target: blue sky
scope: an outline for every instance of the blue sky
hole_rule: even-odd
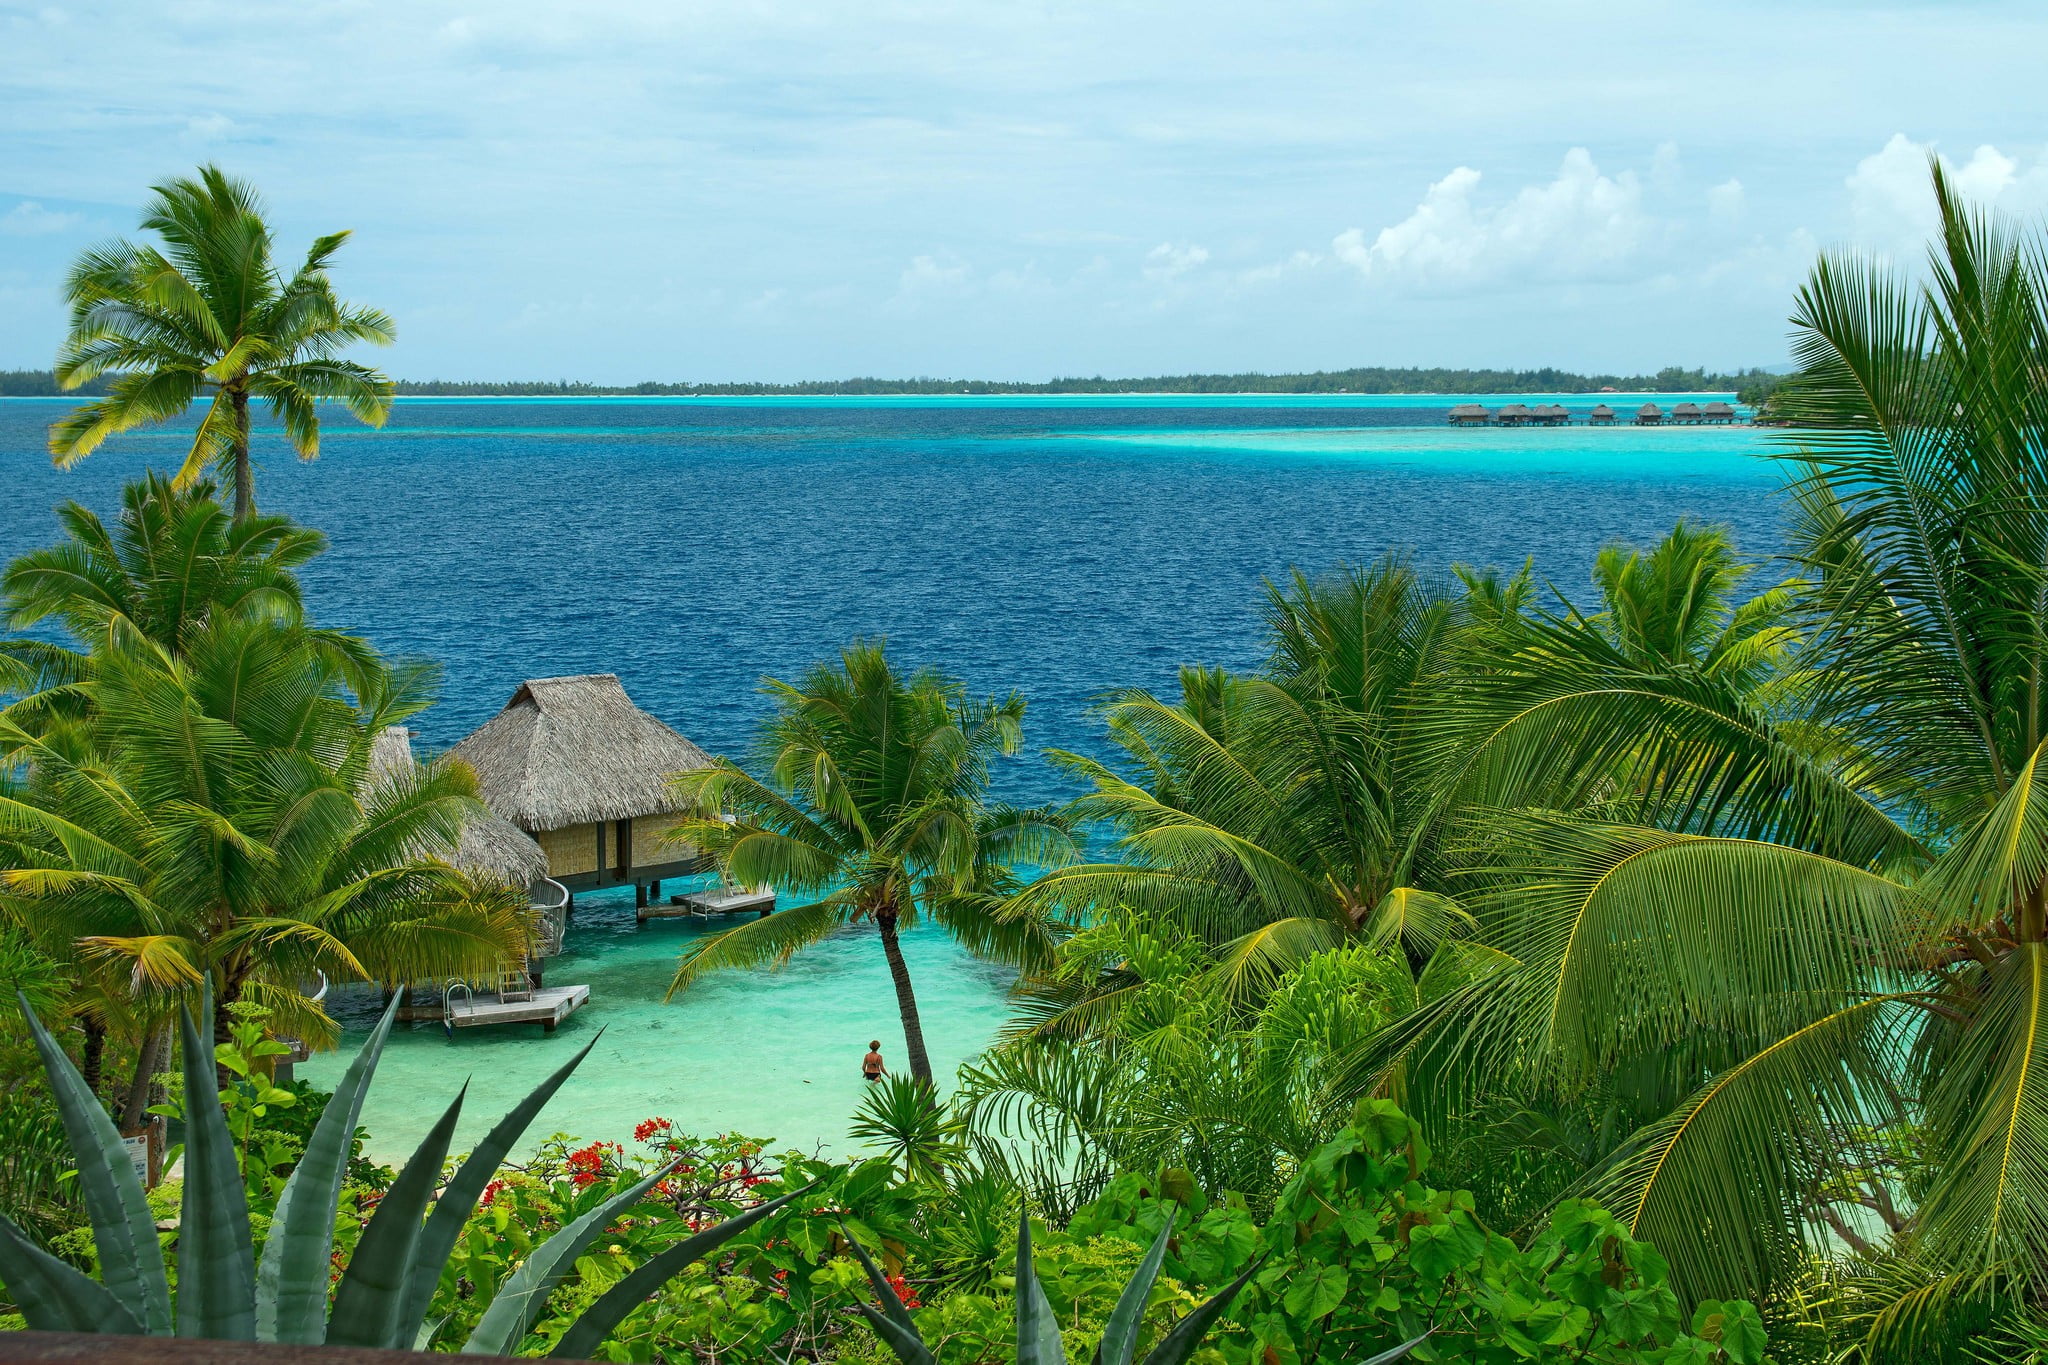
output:
[[[337,271],[345,293],[396,315],[401,339],[378,362],[404,378],[787,379],[865,374],[1005,377],[1418,364],[1640,368],[1782,362],[1789,296],[1819,248],[1846,244],[1915,258],[1928,215],[1923,158],[1935,147],[1987,201],[2028,216],[2048,209],[2047,5],[1970,4],[1325,3],[1092,0],[912,3],[349,0],[0,3],[0,366],[46,366],[62,326],[55,293],[66,262],[84,244],[129,229],[147,184],[211,159],[261,185],[287,250],[321,230],[356,229]]]

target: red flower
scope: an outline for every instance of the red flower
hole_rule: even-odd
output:
[[[645,1143],[657,1135],[669,1132],[672,1127],[671,1121],[664,1118],[655,1117],[641,1121],[634,1129],[634,1140]]]
[[[900,1274],[887,1276],[887,1281],[891,1289],[906,1308],[917,1308],[922,1306],[914,1290]]]
[[[501,1180],[492,1180],[486,1186],[481,1197],[481,1206],[486,1207],[491,1206],[495,1196],[505,1188],[505,1182]]]

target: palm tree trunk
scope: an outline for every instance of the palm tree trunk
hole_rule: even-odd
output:
[[[103,1076],[106,1030],[102,1023],[87,1015],[81,1019],[84,1035],[81,1059],[80,1074],[90,1092],[97,1095]]]
[[[168,1051],[169,1032],[162,1028],[152,1028],[139,1051],[134,1075],[131,1081],[119,1120],[123,1130],[132,1129],[141,1123],[151,1102],[154,1077]]]
[[[253,477],[250,459],[250,429],[247,394],[237,389],[233,394],[234,429],[232,479],[234,486],[234,520],[240,523],[254,516],[253,491]]]
[[[892,911],[876,915],[876,920],[896,995],[904,1034],[909,1067],[913,1079],[928,1087],[934,1082],[926,1049],[916,1000],[905,960],[902,954],[896,927],[898,916]]]

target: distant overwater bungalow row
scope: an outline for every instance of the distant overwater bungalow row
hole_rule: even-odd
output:
[[[1528,405],[1518,402],[1492,409],[1472,401],[1454,406],[1447,412],[1446,423],[1454,427],[1554,427],[1574,425],[1612,426],[1621,424],[1621,417],[1611,405],[1601,402],[1582,412],[1574,412],[1561,404],[1547,403]],[[1701,404],[1688,401],[1675,404],[1668,412],[1656,402],[1643,402],[1628,422],[1637,426],[1683,425],[1688,426],[1754,423],[1754,414],[1742,412],[1724,400],[1717,399]]]

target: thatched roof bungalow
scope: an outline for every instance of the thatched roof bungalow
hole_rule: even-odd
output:
[[[1503,406],[1498,412],[1498,421],[1503,425],[1520,425],[1528,421],[1532,414],[1528,406],[1521,403],[1512,403]]]
[[[1616,411],[1608,404],[1602,403],[1594,406],[1589,413],[1589,423],[1596,425],[1610,425],[1616,422]]]
[[[1701,410],[1697,404],[1687,401],[1674,406],[1671,415],[1673,421],[1685,423],[1697,423],[1701,418]]]
[[[1455,426],[1482,426],[1487,424],[1492,415],[1483,405],[1476,403],[1464,403],[1452,407],[1447,416],[1447,424]]]
[[[546,855],[549,877],[574,891],[632,883],[642,898],[659,880],[703,870],[696,850],[667,840],[679,807],[667,781],[672,774],[709,767],[711,760],[697,745],[633,703],[614,674],[527,680],[498,714],[451,749],[443,761],[466,761],[478,776],[480,794],[494,812],[533,837]]]
[[[1568,410],[1560,404],[1536,405],[1531,411],[1530,421],[1534,424],[1552,426],[1567,425],[1570,419]]]
[[[1701,420],[1710,423],[1732,423],[1737,415],[1734,408],[1724,400],[1713,400],[1704,405],[1701,410]]]
[[[1661,425],[1665,418],[1662,409],[1653,402],[1646,402],[1638,409],[1634,419],[1635,424],[1642,425]]]
[[[547,877],[548,861],[539,844],[529,835],[490,811],[474,815],[466,822],[453,850],[435,850],[459,868],[474,875],[490,877],[514,889],[528,889]],[[373,742],[369,763],[369,777],[373,783],[387,780],[415,764],[410,732],[403,726],[390,726],[381,731]]]

